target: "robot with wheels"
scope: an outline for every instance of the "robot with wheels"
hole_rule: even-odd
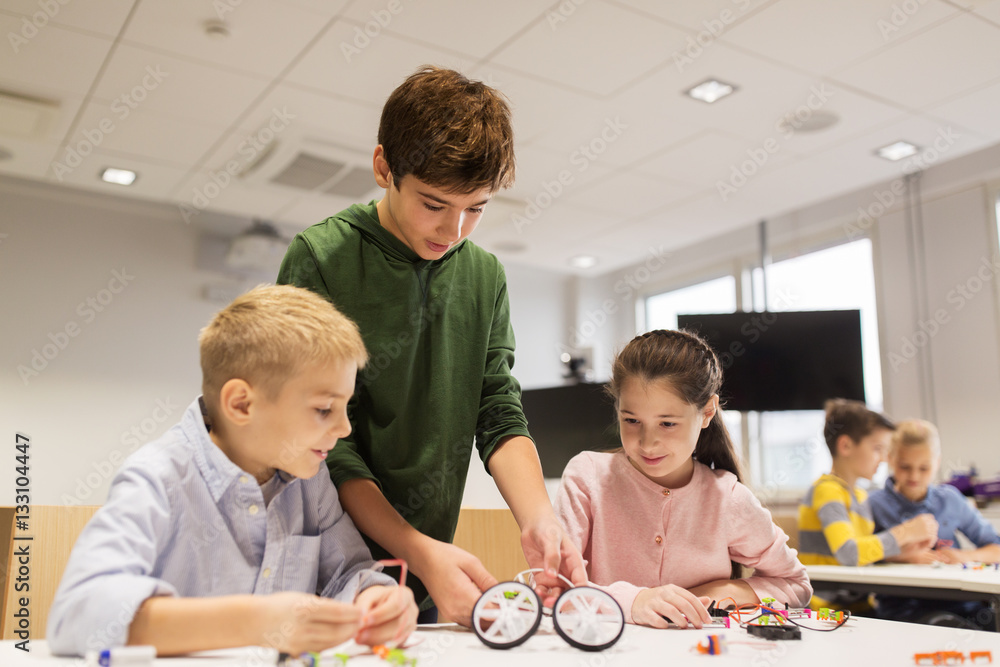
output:
[[[518,574],[513,581],[500,583],[487,590],[479,599],[473,609],[472,628],[483,644],[496,649],[508,649],[522,644],[537,631],[544,613],[551,614],[553,625],[557,633],[572,646],[587,651],[601,651],[615,644],[623,633],[625,622],[622,609],[610,595],[601,590],[587,586],[574,587],[567,578],[558,576],[569,586],[557,599],[551,610],[543,607],[540,599],[533,589],[533,575],[542,569],[530,569]]]

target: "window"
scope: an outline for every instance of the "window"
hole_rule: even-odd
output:
[[[874,410],[882,409],[883,399],[871,242],[867,238],[771,264],[767,276],[768,304],[772,311],[856,309],[861,311],[861,334],[866,401]],[[761,413],[756,421],[751,421],[750,453],[753,484],[761,494],[776,499],[793,496],[806,488],[821,474],[830,470],[831,458],[822,435],[824,417],[822,410]],[[763,308],[763,282],[760,268],[753,270],[752,283],[755,309]]]
[[[770,264],[767,275],[768,305],[771,311],[857,309],[861,311],[863,365],[867,402],[874,410],[882,407],[882,384],[871,243],[868,238]],[[822,436],[823,411],[814,410],[743,414],[726,411],[724,417],[738,447],[743,453],[748,480],[765,502],[797,500],[814,479],[830,469],[830,456]],[[646,329],[676,328],[679,313],[731,313],[738,308],[736,276],[725,276],[680,289],[647,297],[644,304]],[[742,283],[746,290],[743,302],[753,301],[754,310],[764,310],[763,273],[757,268],[745,273]]]
[[[646,330],[663,329],[677,329],[677,314],[697,313],[702,314],[718,314],[735,312],[737,305],[736,299],[735,280],[734,276],[725,276],[720,278],[703,282],[687,287],[651,296],[645,300],[645,314]]]

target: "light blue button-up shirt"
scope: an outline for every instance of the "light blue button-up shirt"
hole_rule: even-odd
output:
[[[336,489],[324,469],[310,479],[299,479],[279,471],[269,490],[274,495],[268,504],[255,478],[238,467],[210,440],[198,399],[187,408],[180,422],[161,437],[128,457],[112,482],[108,499],[82,532],[74,548],[48,617],[47,639],[51,650],[58,654],[77,654],[125,644],[132,619],[143,601],[152,596],[196,597],[298,591],[351,602],[358,591],[372,585],[394,583],[389,576],[372,571],[371,554],[354,524],[341,507]]]

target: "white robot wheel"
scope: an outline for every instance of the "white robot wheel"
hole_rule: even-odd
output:
[[[503,582],[488,589],[475,604],[472,616],[472,629],[484,644],[495,649],[508,649],[524,643],[538,628],[542,615],[542,605],[536,593],[527,585],[516,582]]]
[[[553,608],[553,623],[556,631],[563,639],[573,646],[586,651],[601,651],[615,644],[623,633],[625,623],[623,611],[618,603],[608,593],[586,585],[568,589],[559,596]]]

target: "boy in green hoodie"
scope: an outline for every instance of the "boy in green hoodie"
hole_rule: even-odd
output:
[[[515,344],[510,322],[505,272],[496,257],[466,240],[481,218],[492,195],[514,183],[514,156],[509,107],[500,93],[451,70],[425,66],[392,92],[383,109],[373,161],[375,181],[386,191],[381,201],[353,206],[295,236],[279,271],[278,282],[299,285],[321,294],[358,324],[372,360],[358,376],[356,393],[349,408],[354,432],[331,450],[327,462],[343,506],[367,539],[375,558],[398,557],[409,562],[415,595],[422,612],[420,622],[434,622],[438,608],[446,618],[468,625],[479,594],[497,582],[476,558],[451,544],[457,524],[473,442],[522,530],[522,544],[529,566],[546,570],[535,578],[542,587],[558,588],[557,571],[582,585],[587,579],[581,558],[556,519],[545,489],[540,465],[520,404],[520,386],[511,374]]]

